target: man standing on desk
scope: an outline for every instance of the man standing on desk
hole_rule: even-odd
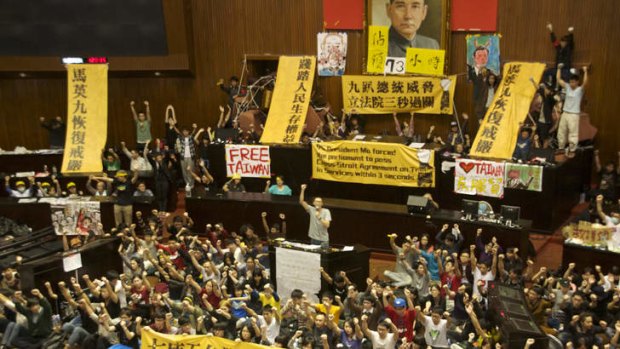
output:
[[[439,49],[439,44],[435,39],[421,35],[417,33],[422,23],[427,16],[428,8],[427,0],[390,0],[386,7],[387,15],[391,21],[391,25],[389,29],[388,52],[388,57],[406,57],[406,52],[407,48],[416,48]]]
[[[321,247],[325,248],[329,247],[329,237],[328,230],[331,220],[331,215],[329,210],[323,207],[323,202],[320,197],[316,197],[313,202],[313,207],[304,201],[304,196],[307,185],[302,183],[299,199],[300,203],[308,213],[310,217],[308,236],[310,237],[312,245],[321,245]]]

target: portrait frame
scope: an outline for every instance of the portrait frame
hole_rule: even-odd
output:
[[[450,41],[449,4],[449,0],[424,0],[428,6],[428,12],[418,32],[422,35],[435,39],[439,45],[439,49],[445,50],[445,56],[446,58],[444,70],[447,71],[449,67],[449,47]],[[390,26],[391,22],[387,15],[386,6],[390,0],[366,0],[366,25],[379,25]]]

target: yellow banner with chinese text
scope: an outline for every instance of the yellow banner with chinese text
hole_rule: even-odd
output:
[[[336,141],[332,142],[316,142],[312,144],[312,171],[314,179],[318,179],[341,182],[369,184],[410,187],[434,187],[435,176],[434,171],[434,154],[432,150],[410,148],[402,144],[370,142],[346,141]]]
[[[503,78],[499,87],[480,127],[471,149],[470,156],[475,157],[503,159],[511,159],[517,140],[521,123],[527,117],[533,97],[537,89],[536,83],[541,77],[546,65],[539,63],[528,63],[515,62],[504,64]],[[534,79],[534,83],[529,79]]]
[[[173,348],[196,349],[210,348],[215,349],[221,348],[234,349],[263,349],[268,347],[251,343],[237,342],[217,337],[202,335],[172,335],[162,334],[152,331],[142,330],[141,339],[141,349],[166,348]]]
[[[63,160],[61,172],[65,174],[77,174],[98,173],[102,172],[101,152],[105,147],[107,138],[108,90],[108,64],[70,64],[66,66],[67,70],[68,89],[67,128]]]
[[[444,75],[445,50],[433,49],[411,48],[407,48],[406,55],[406,73],[412,73],[430,75]]]
[[[381,74],[384,73],[384,69],[388,52],[388,36],[389,26],[376,26],[370,25],[368,28],[368,45],[367,68],[367,73],[377,73]]]
[[[312,56],[305,56],[295,57],[281,56],[279,60],[276,82],[268,116],[261,139],[261,143],[297,143],[301,136],[305,122],[308,108],[310,100],[315,73],[316,58]]]
[[[452,114],[454,92],[456,84],[456,75],[444,78],[438,77],[409,77],[387,76],[360,76],[344,75],[342,79],[343,105],[346,113],[375,114],[390,114],[394,112],[416,112],[434,114]]]

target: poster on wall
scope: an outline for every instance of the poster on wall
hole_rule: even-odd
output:
[[[90,201],[90,197],[82,197],[77,199],[59,198],[43,198],[38,202],[49,202],[51,207],[51,212],[52,224],[57,235],[67,234],[68,235],[102,235],[101,214],[100,205],[100,201]]]
[[[447,43],[447,17],[448,7],[447,0],[426,0],[422,2],[415,0],[367,0],[369,25],[376,26],[388,26],[388,57],[406,58],[407,48],[446,49]]]
[[[454,189],[457,194],[478,195],[503,198],[504,190],[504,180],[505,164],[496,162],[465,159],[456,159]]]
[[[270,167],[271,162],[270,157],[269,146],[256,145],[226,144],[225,149],[225,157],[226,161],[227,177],[231,177],[236,174],[241,175],[241,177],[268,178],[271,176]]]
[[[344,74],[346,65],[347,45],[347,33],[341,32],[325,32],[317,34],[317,60],[318,76],[341,76]]]
[[[507,163],[505,171],[505,188],[517,189],[542,192],[543,166],[541,166]]]
[[[487,70],[493,73],[494,75],[499,76],[500,72],[500,41],[501,35],[497,34],[487,35],[474,34],[476,35],[466,35],[467,57],[467,64],[470,70],[473,69],[478,74]]]

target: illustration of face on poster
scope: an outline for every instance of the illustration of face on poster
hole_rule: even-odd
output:
[[[517,164],[506,164],[505,187],[507,188],[534,191],[542,191],[542,184],[543,168],[540,166],[536,166]]]
[[[389,26],[389,36],[388,57],[406,57],[407,48],[445,49],[446,43],[446,36],[447,4],[445,0],[368,0],[369,18],[369,25]]]
[[[317,58],[317,67],[319,76],[342,76],[344,73],[346,64],[347,42],[347,33],[326,32],[317,34],[318,53]]]
[[[467,47],[467,65],[474,68],[478,71],[485,69],[490,71],[496,76],[500,74],[500,49],[499,45],[500,35],[469,35],[466,37]]]

